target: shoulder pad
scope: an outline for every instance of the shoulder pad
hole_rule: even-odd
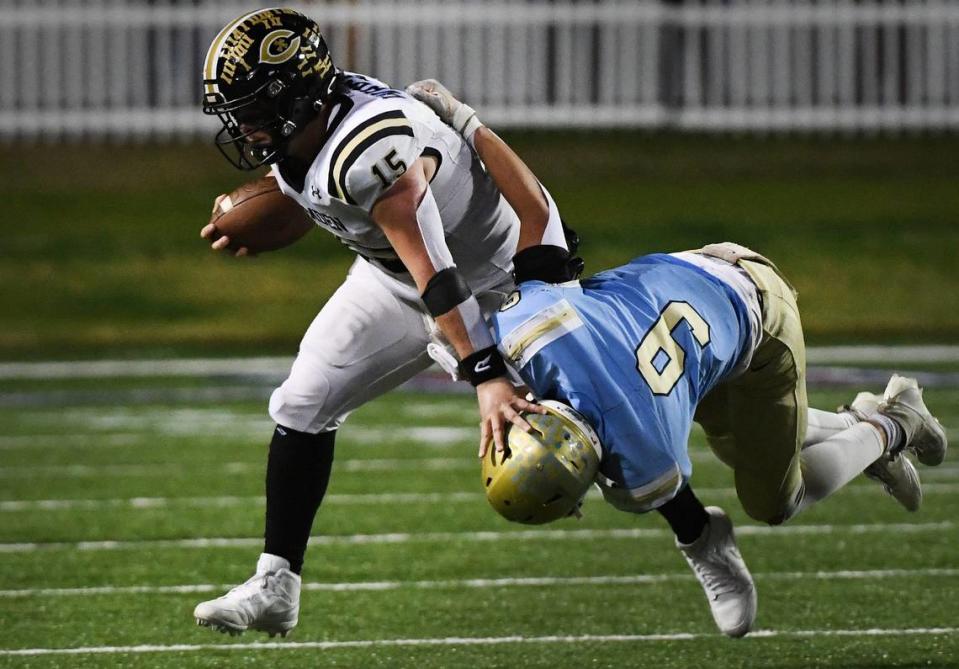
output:
[[[419,156],[412,124],[400,110],[395,109],[376,114],[357,124],[339,138],[330,158],[328,192],[334,197],[353,205],[360,206],[369,211],[380,195],[394,183]]]
[[[344,88],[349,91],[358,93],[383,100],[404,99],[408,99],[408,96],[402,91],[391,88],[383,82],[366,75],[349,72],[344,72],[341,76],[340,80]]]

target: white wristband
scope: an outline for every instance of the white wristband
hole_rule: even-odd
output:
[[[478,128],[485,126],[479,119],[474,109],[465,104],[461,103],[453,115],[451,126],[458,131],[473,148],[473,136]]]

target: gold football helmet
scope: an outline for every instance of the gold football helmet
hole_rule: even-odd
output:
[[[583,416],[568,406],[556,401],[547,400],[540,403],[550,412],[544,415],[527,412],[523,417],[534,427],[531,434],[512,428],[508,431],[506,449],[500,453],[491,445],[482,461],[482,475],[487,499],[492,507],[507,520],[525,524],[541,524],[572,515],[578,516],[585,495],[596,476],[601,457],[601,445],[596,433]]]

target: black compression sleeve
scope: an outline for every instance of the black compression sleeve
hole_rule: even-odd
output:
[[[325,494],[333,463],[335,431],[312,434],[277,425],[269,449],[266,479],[266,515],[264,552],[283,557],[289,561],[293,572],[300,573],[313,521]]]

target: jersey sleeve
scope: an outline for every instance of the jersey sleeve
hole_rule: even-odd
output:
[[[569,250],[563,224],[556,204],[549,192],[542,184],[539,185],[548,205],[548,217],[541,244],[556,246]]]
[[[329,192],[336,198],[369,211],[380,197],[397,180],[422,153],[411,122],[401,110],[396,109],[377,114],[359,123],[340,139],[332,155],[329,179]]]

